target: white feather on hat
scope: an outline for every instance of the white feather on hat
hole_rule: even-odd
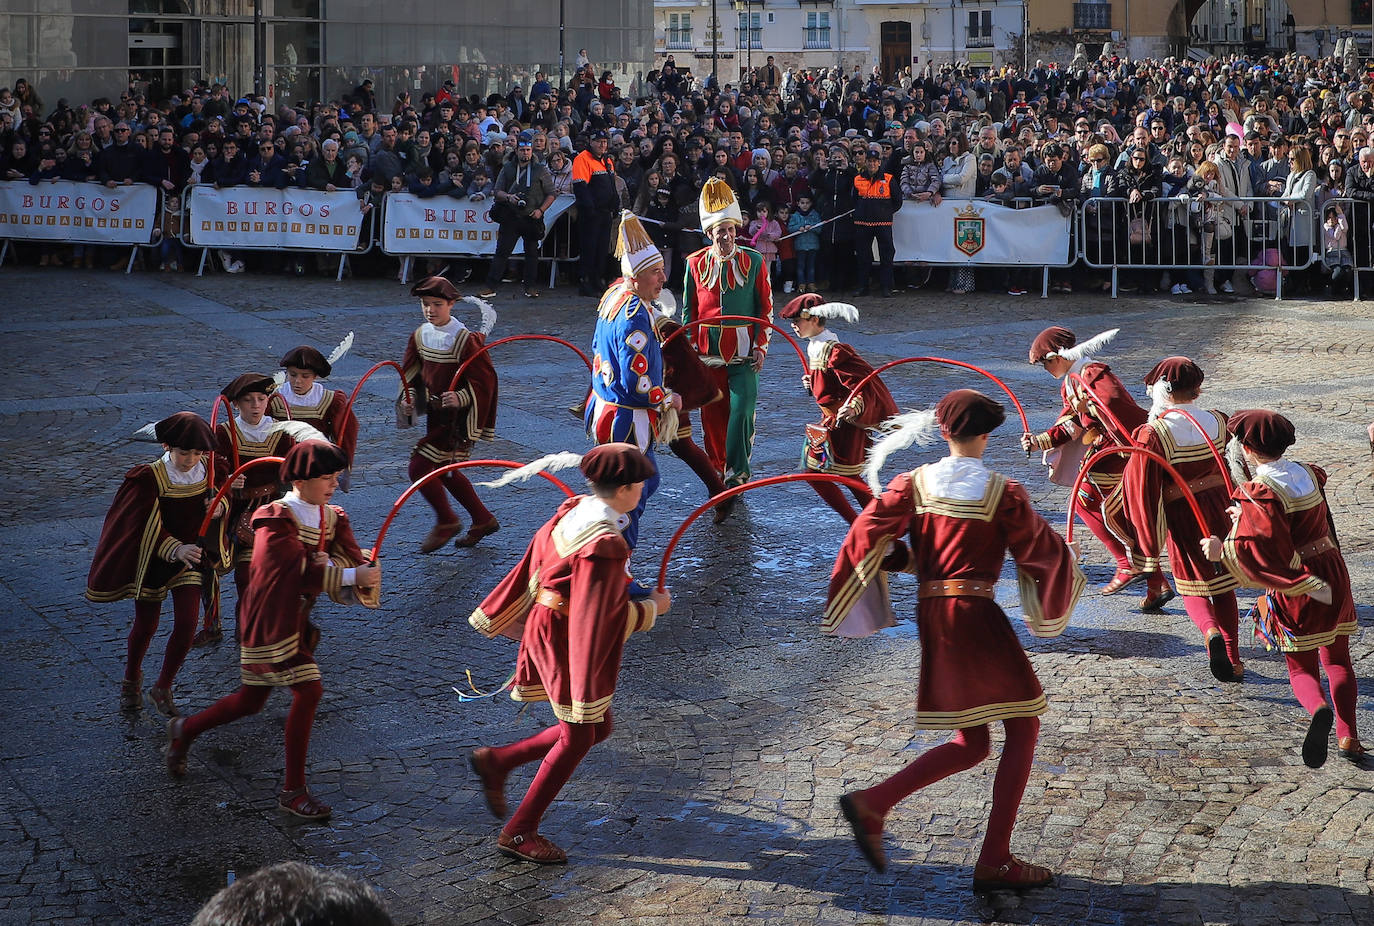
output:
[[[835,302],[828,302],[804,309],[807,315],[814,317],[827,318],[839,318],[850,323],[856,323],[859,319],[859,313],[857,308],[850,304]]]
[[[1051,352],[1046,356],[1058,356],[1071,362],[1075,362],[1085,357],[1093,356],[1104,348],[1115,339],[1120,330],[1118,327],[1104,332],[1088,340],[1056,352]]]
[[[327,363],[331,367],[340,361],[348,352],[354,344],[354,332],[350,331],[327,357]]]
[[[876,494],[882,492],[878,479],[881,469],[890,455],[909,447],[914,443],[924,446],[934,442],[939,433],[939,426],[933,409],[895,415],[883,422],[877,429],[885,434],[870,450],[863,472],[866,481]]]
[[[462,296],[462,301],[479,308],[481,318],[479,332],[485,337],[494,329],[498,316],[491,303],[476,296]]]
[[[479,483],[480,487],[499,488],[517,482],[525,482],[543,472],[556,472],[579,466],[583,456],[572,452],[561,452],[555,454],[543,456],[519,468],[510,470],[497,479]]]
[[[678,312],[678,305],[675,296],[666,286],[661,292],[659,297],[653,304],[655,309],[660,316],[666,318],[675,318]]]
[[[285,433],[298,443],[308,440],[318,440],[333,443],[327,436],[312,425],[304,421],[288,419],[274,422],[269,429],[269,433]]]

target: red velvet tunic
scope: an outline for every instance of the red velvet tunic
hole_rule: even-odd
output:
[[[982,498],[970,501],[933,496],[926,488],[927,466],[896,477],[851,526],[832,571],[824,631],[843,636],[863,636],[895,623],[887,595],[886,574],[879,567],[891,541],[909,536],[913,570],[922,581],[960,579],[996,583],[1008,551],[1016,562],[1021,603],[1031,634],[1048,637],[1061,633],[1086,582],[1065,542],[1033,509],[1021,485],[991,472]],[[1008,619],[992,598],[960,596],[922,598],[916,612],[921,644],[921,663],[917,699],[918,727],[956,730],[1008,718],[1040,715],[1047,709],[1044,693]]]
[[[1336,548],[1301,556],[1301,549],[1325,538],[1336,540],[1324,494],[1326,473],[1314,465],[1298,464],[1311,476],[1313,489],[1297,496],[1271,476],[1260,475],[1257,480],[1238,486],[1233,498],[1240,505],[1241,515],[1224,544],[1223,563],[1243,585],[1270,589],[1273,603],[1266,629],[1281,651],[1305,651],[1332,644],[1337,636],[1355,634],[1357,625],[1349,574],[1341,552]],[[1329,606],[1310,597],[1310,593],[1324,586],[1332,587],[1332,602]]]
[[[1063,377],[1060,390],[1063,406],[1055,424],[1042,435],[1037,435],[1037,445],[1042,451],[1062,447],[1072,441],[1087,441],[1080,464],[1091,454],[1112,444],[1128,442],[1132,433],[1147,421],[1147,411],[1139,406],[1108,366],[1099,362],[1089,362],[1080,369]],[[1088,478],[1105,498],[1121,481],[1126,464],[1124,456],[1109,456],[1095,464]],[[1123,435],[1112,419],[1126,429]]]
[[[722,393],[692,344],[690,333],[668,340],[677,331],[683,327],[679,322],[657,314],[654,319],[654,327],[662,348],[664,384],[682,399],[682,407],[678,412],[679,427],[675,439],[692,438],[692,427],[690,412],[722,398]]]
[[[358,429],[358,421],[353,411],[348,405],[348,395],[342,391],[326,389],[320,402],[314,406],[288,405],[279,391],[270,395],[267,415],[277,420],[298,420],[312,425],[343,451],[351,469],[356,448]]]
[[[131,598],[144,601],[163,601],[171,588],[201,583],[201,572],[171,558],[179,544],[197,542],[199,530],[211,493],[205,479],[184,486],[171,483],[165,462],[160,460],[133,467],[126,475],[107,514],[90,569],[85,597],[94,602],[108,602]],[[219,573],[229,567],[224,533],[226,518],[212,520],[203,561],[212,564]],[[221,465],[216,467],[217,480],[228,474]]]
[[[451,348],[443,352],[424,347],[418,328],[408,339],[402,364],[417,412],[426,415],[427,427],[425,436],[415,445],[414,452],[436,464],[459,462],[470,458],[472,443],[477,440],[494,440],[498,382],[489,354],[485,352],[468,366],[463,379],[454,391],[460,396],[461,408],[447,410],[441,406],[441,394],[450,390],[450,384],[460,365],[481,350],[485,343],[482,334],[464,329],[460,329]]]
[[[824,442],[813,439],[809,428],[803,459],[806,470],[830,472],[837,475],[856,476],[862,472],[871,440],[867,431],[899,412],[896,404],[884,383],[877,376],[869,381],[849,405],[858,414],[854,422],[837,422],[836,416],[858,385],[873,369],[851,346],[832,339],[812,338],[808,345],[808,386],[823,414]]]
[[[239,615],[241,634],[241,680],[244,685],[285,686],[321,678],[308,642],[308,619],[315,600],[322,593],[341,604],[358,603],[373,609],[379,605],[379,588],[361,591],[342,584],[343,568],[361,566],[366,560],[356,541],[346,514],[336,506],[324,506],[322,545],[320,529],[304,526],[285,503],[278,502],[259,508],[252,521],[255,532],[249,580]],[[314,565],[313,554],[322,549],[329,553],[330,565]]]
[[[519,701],[550,701],[555,717],[568,723],[598,723],[606,718],[615,690],[624,645],[632,633],[652,629],[657,613],[653,602],[628,600],[626,566],[630,552],[616,526],[596,514],[606,507],[593,497],[579,496],[564,501],[553,518],[537,531],[520,563],[500,582],[468,619],[472,626],[489,638],[500,634],[521,641],[512,698]],[[542,590],[556,596],[565,604],[556,609],[535,600]]]
[[[244,488],[230,490],[231,505],[227,523],[228,529],[237,535],[240,523],[246,520],[253,509],[284,494],[279,482],[279,466],[266,464],[250,469],[245,475]],[[284,432],[272,432],[265,441],[257,441],[245,435],[235,420],[238,460],[240,465],[251,460],[271,456],[283,457],[295,444],[294,439]],[[231,462],[234,458],[234,446],[229,430],[230,422],[222,422],[216,425],[215,438],[220,459]],[[245,542],[241,536],[234,536],[234,563],[250,563],[252,546],[251,539]],[[224,474],[226,478],[233,469],[227,469]]]
[[[1172,501],[1164,501],[1165,487],[1177,484],[1155,461],[1136,453],[1127,464],[1119,497],[1132,529],[1128,542],[1135,570],[1152,573],[1160,569],[1160,554],[1166,543],[1170,568],[1179,594],[1204,598],[1234,590],[1238,583],[1233,575],[1203,556],[1199,543],[1206,535],[1226,536],[1232,523],[1225,510],[1230,503],[1217,462],[1206,442],[1198,438],[1190,422],[1178,416],[1168,414],[1138,428],[1133,435],[1136,443],[1164,457],[1191,486],[1208,526],[1203,534],[1187,501],[1181,495]],[[1208,431],[1218,449],[1227,443],[1226,418],[1221,412],[1186,407]],[[1193,438],[1175,436],[1192,432]]]

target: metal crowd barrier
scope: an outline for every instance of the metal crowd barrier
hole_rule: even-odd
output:
[[[1225,271],[1228,277],[1237,270],[1275,270],[1275,299],[1282,299],[1284,272],[1309,268],[1318,257],[1321,240],[1313,204],[1301,199],[1281,199],[1270,197],[1228,197],[1212,194],[1206,197],[1179,196],[1134,203],[1119,197],[1095,197],[1085,200],[1078,209],[1079,255],[1086,267],[1111,271],[1111,295],[1118,296],[1119,271]],[[1309,230],[1306,254],[1292,257],[1288,239],[1304,222]]]
[[[1333,264],[1348,263],[1351,269],[1354,300],[1361,300],[1361,278],[1374,271],[1374,203],[1347,197],[1338,197],[1327,200],[1321,204],[1321,211],[1316,217],[1318,224],[1318,241],[1322,243],[1322,249],[1317,258],[1329,267]],[[1324,240],[1321,236],[1325,210],[1333,205],[1340,209],[1346,220],[1347,228],[1347,245],[1343,252],[1329,253],[1324,246]]]
[[[362,223],[370,226],[366,232],[360,231],[359,244],[352,250],[344,251],[292,248],[278,246],[250,245],[217,246],[196,244],[193,239],[189,208],[191,185],[182,189],[181,200],[181,233],[179,239],[184,247],[202,249],[196,276],[203,276],[211,250],[231,252],[246,251],[269,251],[294,254],[329,255],[336,254],[340,257],[335,281],[341,281],[350,256],[360,256],[369,252],[376,246],[378,221],[369,222],[370,212],[362,216]]]
[[[556,284],[558,265],[562,263],[574,263],[581,259],[577,236],[572,231],[572,224],[577,208],[573,206],[559,215],[547,229],[545,236],[540,243],[539,262],[549,262],[549,288],[553,289]],[[385,214],[390,198],[389,194],[384,196],[381,214],[377,217],[374,227],[374,240],[383,253],[400,259],[401,265],[398,279],[404,284],[410,282],[411,269],[416,258],[437,260],[452,259],[480,261],[493,259],[494,254],[476,253],[457,251],[442,253],[420,253],[389,249],[386,243],[380,236],[380,228],[385,225]],[[523,255],[511,254],[509,268],[515,267],[517,271],[523,260]]]

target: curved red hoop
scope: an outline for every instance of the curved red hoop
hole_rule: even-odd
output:
[[[407,402],[411,402],[411,392],[410,387],[405,378],[403,369],[399,363],[391,360],[384,360],[375,364],[362,375],[348,397],[344,410],[344,416],[345,420],[354,403],[364,382],[372,375],[383,367],[389,367],[394,368],[400,377],[403,393]]]
[[[218,411],[222,404],[226,410],[232,453],[231,463],[237,469],[240,464],[238,442],[234,421],[233,407],[227,397],[220,395],[216,399],[213,405],[210,420],[211,431],[216,427]],[[213,485],[214,479],[213,451],[208,457],[207,470],[210,484]]]
[[[1107,456],[1125,453],[1145,456],[1160,464],[1180,488],[1184,498],[1188,503],[1203,535],[1208,537],[1210,529],[1193,493],[1189,487],[1186,479],[1166,460],[1155,452],[1136,445],[1124,446],[1118,445],[1095,452],[1086,459],[1072,487],[1067,516],[1066,541],[1073,542],[1074,522],[1080,489],[1093,465]]]
[[[904,358],[887,362],[874,369],[857,384],[846,399],[846,403],[853,399],[869,381],[888,369],[904,364],[920,362],[939,363],[969,369],[986,377],[1002,389],[1011,400],[1020,418],[1025,432],[1029,433],[1029,425],[1023,408],[1019,400],[1009,387],[1000,379],[988,371],[975,365],[960,361],[938,357],[923,356]]]
[[[285,461],[283,457],[275,456],[268,456],[250,460],[236,467],[213,497],[198,531],[199,539],[204,540],[213,519],[213,514],[219,504],[229,492],[233,482],[236,478],[256,466],[269,463],[280,464]]]
[[[728,489],[712,497],[692,511],[673,534],[662,557],[657,583],[658,591],[666,591],[666,576],[668,563],[675,548],[688,527],[705,512],[723,501],[749,491],[763,487],[791,482],[816,482],[827,481],[860,489],[871,494],[871,488],[856,478],[815,472],[805,472],[780,475],[748,482]]]
[[[720,321],[746,321],[757,324],[762,324],[779,333],[787,340],[797,354],[804,373],[809,372],[809,364],[805,352],[791,335],[778,325],[768,320],[752,316],[734,315],[721,315],[706,319],[698,319],[685,323],[662,342],[664,346],[690,329],[698,327],[704,324],[713,324]]]
[[[1185,410],[1177,407],[1169,407],[1158,417],[1163,417],[1169,414],[1181,415],[1191,422],[1200,432],[1217,462],[1223,477],[1229,496],[1235,492],[1235,486],[1226,460],[1206,431],[1193,415]]]
[[[522,334],[504,337],[485,344],[480,350],[464,360],[455,373],[450,384],[449,391],[455,391],[469,365],[477,358],[499,345],[517,341],[530,340],[540,340],[551,341],[567,347],[579,355],[590,375],[593,370],[591,361],[584,352],[569,341],[554,336],[537,334]]]
[[[504,460],[492,459],[480,459],[451,463],[434,470],[418,479],[399,496],[383,523],[371,552],[370,562],[375,563],[385,536],[393,520],[407,500],[412,496],[428,481],[448,472],[479,466],[491,466],[517,469],[528,464]],[[539,472],[538,475],[556,486],[569,498],[576,494],[564,483],[548,472]]]

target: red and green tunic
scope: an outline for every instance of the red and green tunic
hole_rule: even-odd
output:
[[[722,315],[750,316],[771,321],[773,310],[771,284],[767,267],[760,252],[746,247],[737,247],[730,259],[722,260],[716,256],[713,247],[708,246],[687,257],[687,280],[685,285],[683,315],[685,324],[704,318],[707,322],[695,328],[690,335],[699,354],[729,364],[748,361],[752,351],[757,348],[767,353],[770,329],[765,325],[734,321],[710,322]]]

